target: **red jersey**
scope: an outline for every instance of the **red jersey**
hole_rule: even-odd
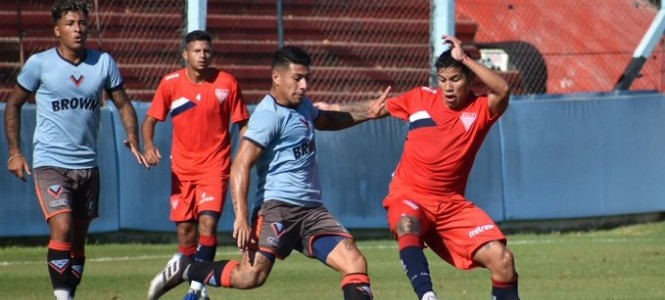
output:
[[[454,195],[464,196],[467,180],[478,150],[492,125],[499,117],[499,115],[492,116],[488,106],[488,97],[471,95],[467,106],[457,111],[451,109],[444,103],[443,92],[438,88],[420,87],[388,100],[387,108],[391,115],[409,122],[409,130],[405,143],[402,156],[391,184],[391,189],[403,189],[421,194],[443,196],[447,199]]]
[[[165,121],[167,114],[171,116],[173,128],[172,155],[172,170],[182,179],[196,179],[216,174],[221,174],[223,178],[228,178],[230,170],[231,153],[230,124],[249,119],[249,114],[243,100],[236,78],[228,73],[216,70],[212,80],[197,85],[188,79],[186,68],[164,76],[160,83],[147,114],[160,121]]]

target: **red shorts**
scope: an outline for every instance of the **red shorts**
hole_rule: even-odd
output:
[[[180,180],[176,174],[172,172],[172,190],[170,198],[171,211],[170,214],[170,220],[174,222],[182,222],[186,221],[197,220],[200,213],[204,211],[210,211],[218,213],[221,215],[223,208],[225,202],[228,184],[228,180],[219,176],[212,176],[204,178],[192,180]]]
[[[413,216],[419,219],[422,225],[422,237],[424,242],[438,255],[447,262],[459,269],[468,270],[479,266],[473,261],[473,256],[480,247],[489,242],[498,240],[505,243],[506,238],[492,219],[482,210],[469,201],[460,196],[450,199],[431,196],[416,196],[404,194],[398,195],[391,194],[384,201],[384,206],[387,211],[387,217],[391,231],[396,234],[395,229],[398,221],[403,215]]]

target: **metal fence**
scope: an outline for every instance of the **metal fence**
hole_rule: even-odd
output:
[[[657,13],[657,7],[645,0],[546,0],[538,1],[516,0],[456,0],[456,30],[472,55],[501,72],[510,81],[515,94],[567,93],[611,90],[631,58],[632,53]],[[343,101],[371,97],[388,85],[397,93],[421,85],[429,85],[429,52],[430,0],[386,0],[368,1],[346,0],[283,0],[285,43],[302,46],[312,54],[314,62],[310,96],[319,101]],[[127,91],[133,99],[149,101],[161,77],[165,74],[180,67],[181,44],[185,21],[185,2],[181,0],[92,0],[90,17],[90,46],[110,52],[119,63]],[[208,0],[207,25],[214,38],[213,46],[218,53],[215,65],[238,76],[247,102],[257,102],[270,86],[269,56],[277,47],[277,8],[275,0]],[[23,62],[29,55],[56,45],[49,12],[52,1],[38,0],[0,0],[0,101],[5,101]],[[632,88],[664,91],[665,52],[662,43],[648,60]]]

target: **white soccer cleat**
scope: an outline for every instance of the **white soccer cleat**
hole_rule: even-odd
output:
[[[148,300],[153,300],[158,299],[167,292],[175,287],[184,281],[183,274],[190,261],[188,257],[178,253],[173,256],[167,263],[164,269],[152,279],[148,292]]]

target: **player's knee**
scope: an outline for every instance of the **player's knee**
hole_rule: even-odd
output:
[[[513,253],[502,244],[499,244],[503,247],[500,247],[494,251],[490,253],[489,258],[485,264],[492,274],[493,278],[500,281],[508,281],[512,280],[515,276],[514,259]]]
[[[422,227],[419,220],[415,216],[403,215],[398,221],[396,225],[395,231],[398,237],[407,234],[420,234]]]
[[[514,272],[514,258],[513,254],[509,249],[505,248],[500,258],[500,265],[503,270],[507,273],[512,275]]]
[[[209,235],[215,233],[219,218],[219,213],[211,211],[203,211],[199,216],[198,222],[199,232],[201,234]]]
[[[346,239],[340,243],[340,247],[345,250],[342,252],[342,256],[340,261],[344,263],[339,263],[340,269],[339,271],[343,274],[357,273],[361,273],[366,272],[367,268],[367,264],[366,259],[359,249],[357,247],[355,243],[352,239]]]

